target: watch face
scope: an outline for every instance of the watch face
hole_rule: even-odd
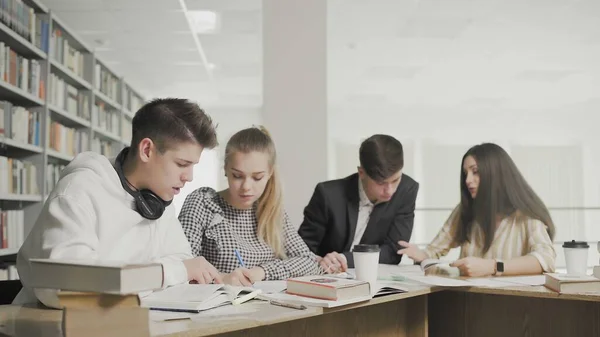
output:
[[[503,262],[497,262],[497,271],[500,272],[504,272],[504,266]]]

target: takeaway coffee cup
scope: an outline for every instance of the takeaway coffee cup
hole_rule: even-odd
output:
[[[371,292],[374,290],[377,280],[378,274],[378,268],[380,251],[380,247],[377,245],[358,244],[353,247],[353,254],[356,277],[357,280],[366,281],[370,282]]]
[[[571,242],[565,242],[562,246],[564,250],[566,265],[568,274],[581,275],[586,275],[587,267],[587,261],[589,246],[586,242],[582,241],[578,241],[572,240]]]

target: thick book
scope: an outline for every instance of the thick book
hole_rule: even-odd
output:
[[[569,294],[586,293],[600,293],[600,279],[593,276],[585,275],[559,274],[560,273],[547,273],[545,276],[545,286],[549,289],[561,293]]]
[[[227,285],[211,284],[207,285],[199,284],[180,284],[160,291],[154,292],[145,296],[141,297],[141,306],[155,310],[177,311],[184,312],[200,312],[221,306],[230,304],[237,305],[253,299],[263,292],[259,289],[248,287],[239,287]]]
[[[62,329],[65,337],[123,336],[142,337],[150,336],[149,325],[149,312],[147,308],[141,308],[138,295],[122,295],[82,292],[58,291],[58,296],[60,304],[63,309]]]
[[[122,262],[110,261],[70,260],[46,259],[30,259],[31,272],[30,285],[35,288],[44,288],[74,291],[116,294],[135,294],[146,291],[160,289],[163,281],[163,267],[160,263],[138,264],[131,264]]]
[[[287,280],[287,293],[289,294],[334,301],[344,301],[367,296],[370,296],[371,292],[370,286],[368,282],[364,281],[317,275],[318,276],[306,276],[291,278]]]

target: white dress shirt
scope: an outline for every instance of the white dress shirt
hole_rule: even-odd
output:
[[[359,201],[359,206],[358,215],[355,233],[351,248],[351,251],[355,245],[359,244],[365,231],[370,218],[370,215],[373,209],[374,205],[369,199],[366,194],[363,187],[361,179],[358,179]]]

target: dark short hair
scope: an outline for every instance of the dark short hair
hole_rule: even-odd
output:
[[[402,169],[404,165],[404,157],[402,143],[393,137],[388,135],[377,134],[368,138],[361,144],[359,152],[360,164],[370,178],[378,181],[382,181],[388,178]]]
[[[142,106],[136,113],[132,121],[132,126],[131,155],[136,154],[138,145],[143,139],[148,138],[154,142],[161,154],[177,143],[188,142],[195,142],[207,149],[212,149],[218,145],[216,131],[211,118],[196,104],[186,99],[174,98],[164,98],[162,99],[155,99]]]

